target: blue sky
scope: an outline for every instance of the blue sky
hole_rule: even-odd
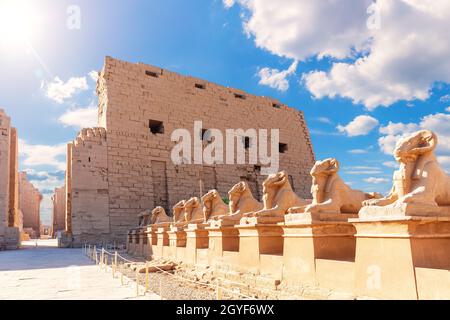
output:
[[[440,137],[439,160],[445,168],[450,169],[450,5],[444,0],[418,2],[414,0],[378,1],[379,7],[372,7],[369,0],[328,1],[290,0],[271,1],[267,0],[225,1],[218,0],[110,1],[51,0],[17,1],[10,5],[7,0],[0,0],[0,16],[15,17],[10,23],[0,22],[0,106],[12,117],[13,125],[18,128],[21,141],[21,170],[27,170],[31,179],[46,196],[42,209],[44,222],[48,222],[51,210],[49,197],[53,188],[63,183],[64,172],[65,144],[76,136],[80,126],[91,126],[93,111],[96,105],[95,82],[90,72],[101,69],[105,55],[128,61],[152,64],[177,72],[202,78],[224,85],[239,88],[257,95],[271,96],[304,112],[309,126],[317,159],[336,157],[341,163],[341,176],[354,188],[385,193],[389,190],[395,164],[390,153],[397,138],[422,127],[437,131]],[[73,4],[80,10],[79,29],[69,29],[67,24],[74,17]]]

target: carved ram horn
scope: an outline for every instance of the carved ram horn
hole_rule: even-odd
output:
[[[327,169],[326,173],[329,174],[337,173],[339,170],[340,165],[338,160],[334,158],[330,158],[329,163],[330,163],[330,167]]]
[[[431,152],[436,148],[437,144],[437,138],[436,134],[429,130],[425,130],[420,132],[422,140],[426,141],[427,145],[425,146],[415,148],[410,151],[420,157],[416,160],[416,164],[414,172],[411,179],[419,179],[422,177],[425,166],[429,161],[428,157],[424,158],[422,155],[427,154],[425,153]]]
[[[276,186],[283,185],[285,184],[287,180],[287,176],[285,172],[283,171],[277,174],[277,175],[282,177],[280,181],[276,182],[275,182],[272,184]]]
[[[436,148],[437,144],[437,135],[433,132],[428,130],[424,130],[419,133],[421,136],[423,142],[427,142],[425,146],[417,147],[411,150],[411,153],[418,155],[421,155],[432,151]]]

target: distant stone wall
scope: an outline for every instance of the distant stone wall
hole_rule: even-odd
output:
[[[19,207],[23,214],[23,228],[33,229],[36,237],[40,237],[40,204],[42,200],[42,196],[38,190],[28,180],[26,172],[19,172]]]
[[[68,150],[73,153],[68,161],[72,171],[67,178],[70,209],[65,219],[72,220],[72,231],[75,242],[100,240],[125,241],[127,230],[136,225],[138,212],[160,205],[168,210],[180,200],[199,195],[215,187],[225,198],[229,189],[238,181],[246,180],[257,198],[262,196],[261,184],[265,177],[260,173],[261,165],[174,165],[169,156],[175,143],[170,140],[171,134],[175,129],[184,128],[190,131],[193,137],[200,134],[193,129],[194,121],[202,121],[204,129],[215,128],[225,133],[225,129],[279,129],[284,153],[280,153],[280,169],[288,172],[295,192],[303,198],[310,197],[311,179],[309,173],[315,159],[306,123],[302,112],[284,105],[275,99],[251,95],[239,90],[218,85],[204,80],[182,75],[145,64],[134,64],[107,57],[97,85],[99,100],[99,126],[104,128],[99,138],[95,132],[101,129],[84,130]]]
[[[97,128],[93,129],[83,129],[75,141],[71,146],[71,197],[72,209],[71,222],[72,234],[78,244],[86,242],[93,242],[109,238],[110,234],[108,178],[106,132],[104,128]]]
[[[52,197],[53,207],[53,212],[52,219],[53,223],[52,228],[53,235],[59,231],[65,231],[66,225],[65,218],[66,196],[66,187],[64,186],[59,188],[56,188]]]

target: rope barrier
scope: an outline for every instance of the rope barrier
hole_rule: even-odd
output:
[[[113,278],[115,278],[115,273],[118,271],[117,268],[123,260],[123,266],[125,263],[134,264],[138,264],[141,262],[130,260],[122,256],[118,251],[110,252],[103,247],[99,249],[94,245],[91,250],[91,245],[85,245],[85,252],[88,257],[96,262],[96,264],[100,266],[100,270],[104,268],[107,272],[108,262],[108,257],[111,257],[111,267]],[[185,278],[167,271],[155,265],[151,266],[160,272],[182,281],[200,286],[212,288],[215,292],[216,300],[223,300],[223,292],[228,292],[234,295],[237,295],[246,299],[254,300],[255,298],[243,294],[232,289],[221,286],[218,284],[209,284]],[[145,261],[145,290],[144,294],[149,291],[149,265],[148,261]],[[136,292],[136,296],[140,295],[139,287],[140,283],[139,269],[137,266],[135,272]],[[120,272],[120,277],[121,285],[124,285],[124,271]],[[162,296],[162,279],[160,279],[159,288],[161,298]],[[232,284],[238,284],[240,283],[228,281]],[[98,256],[101,258],[99,262]]]

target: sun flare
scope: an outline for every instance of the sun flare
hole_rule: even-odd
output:
[[[36,18],[35,13],[29,1],[13,0],[0,0],[0,47],[12,47],[26,43],[31,41]]]

